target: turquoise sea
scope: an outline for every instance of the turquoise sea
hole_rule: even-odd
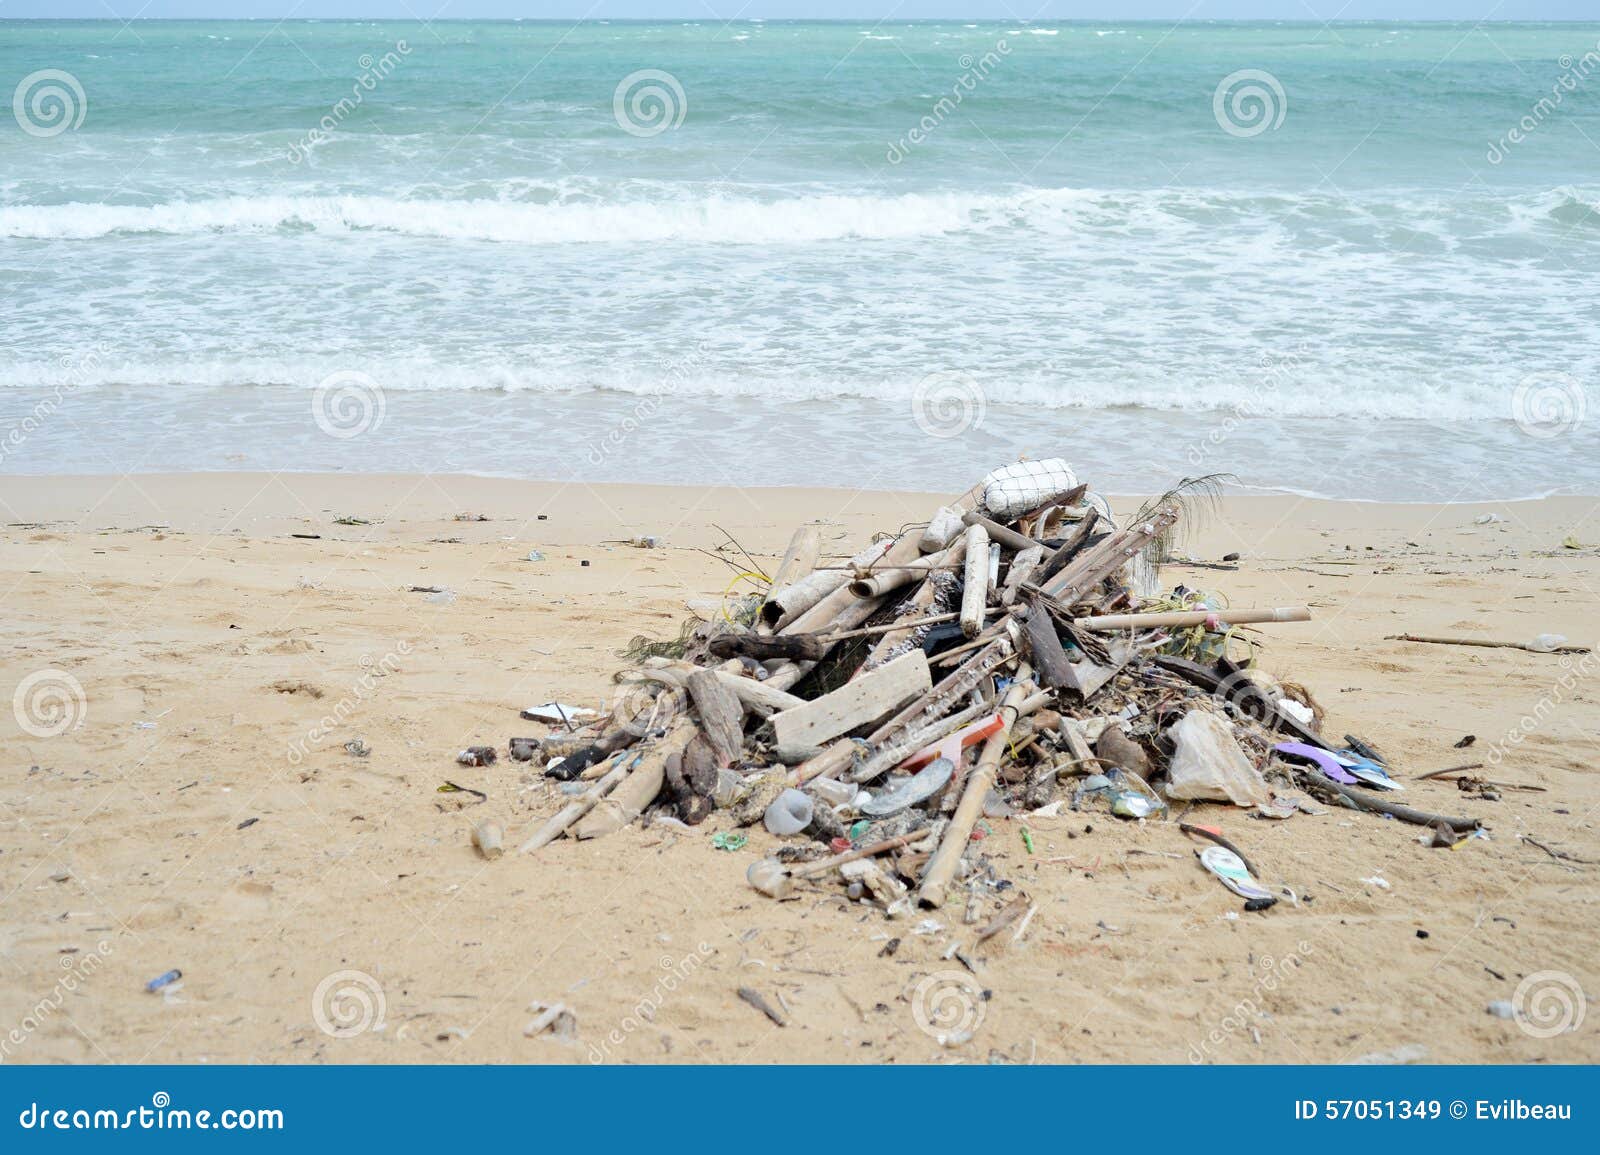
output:
[[[0,469],[22,473],[240,469],[450,471],[553,478],[953,489],[1018,453],[1066,455],[1105,490],[1130,493],[1198,472],[1231,471],[1246,485],[1351,498],[1461,500],[1600,489],[1600,24],[720,23],[1,22],[0,195]]]

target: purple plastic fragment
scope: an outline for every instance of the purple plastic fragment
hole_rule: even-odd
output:
[[[1352,785],[1357,784],[1358,779],[1346,771],[1334,754],[1325,750],[1303,743],[1279,743],[1274,748],[1276,752],[1313,763],[1330,779],[1341,784]]]

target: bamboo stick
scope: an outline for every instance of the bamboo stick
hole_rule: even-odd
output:
[[[976,512],[967,512],[962,521],[969,527],[982,527],[990,539],[1017,551],[1030,549],[1035,547],[1044,548],[1046,555],[1053,555],[1054,551],[1049,550],[1036,541],[1004,525]]]
[[[816,569],[820,559],[821,526],[809,523],[796,529],[769,585],[768,596],[757,616],[755,631],[760,634],[771,634],[776,618],[769,621],[764,611],[774,592],[784,590],[798,580]]]
[[[780,589],[814,570],[819,560],[821,543],[821,527],[816,524],[807,524],[796,529],[772,579],[772,588]]]
[[[804,700],[773,685],[771,678],[761,681],[719,668],[716,672],[717,680],[753,711],[768,714],[800,705]],[[642,677],[686,689],[688,676],[700,668],[687,661],[660,657],[645,658],[635,672]]]
[[[1203,625],[1214,620],[1229,625],[1265,622],[1300,622],[1312,620],[1311,609],[1305,605],[1259,609],[1204,610],[1122,614],[1078,618],[1073,621],[1073,626],[1094,632],[1109,632],[1124,629],[1141,629]]]
[[[1561,645],[1547,649],[1542,649],[1528,643],[1454,637],[1403,634],[1386,636],[1386,640],[1400,640],[1405,642],[1438,644],[1490,648],[1509,648],[1538,653],[1585,654],[1590,652],[1590,647]]]
[[[907,585],[951,564],[950,554],[955,547],[951,547],[937,553],[925,556],[915,565],[876,570],[868,576],[849,582],[849,589],[854,596],[861,598],[877,597]]]
[[[849,602],[857,600],[844,587],[859,571],[908,565],[921,557],[917,534],[908,532],[893,540],[876,542],[852,557],[847,567],[819,569],[788,588],[795,593],[779,592],[762,609],[762,618],[781,632],[818,632],[849,608]],[[772,616],[768,609],[775,603],[781,606],[781,613]],[[859,625],[863,617],[850,624]]]
[[[1152,542],[1174,523],[1179,515],[1176,505],[1167,505],[1140,524],[1113,534],[1066,565],[1056,576],[1045,583],[1043,591],[1068,605],[1082,597]]]
[[[518,854],[532,853],[558,838],[565,830],[585,815],[619,782],[627,775],[630,764],[628,758],[623,758],[587,791],[565,807],[543,825],[519,849]]]
[[[998,764],[1006,748],[1010,733],[1032,691],[1036,689],[1028,679],[1031,671],[1026,663],[1020,663],[1016,680],[1007,691],[1000,708],[1002,728],[988,739],[971,774],[951,820],[926,867],[918,894],[921,905],[937,908],[942,904],[946,890],[967,848],[973,827],[982,810],[984,799],[994,783]]]
[[[666,735],[643,752],[643,756],[632,768],[625,779],[594,807],[590,814],[573,828],[573,836],[579,840],[601,837],[622,828],[635,820],[656,798],[665,782],[665,766],[671,756],[681,753],[698,730],[692,720],[680,716]]]
[[[966,532],[965,569],[964,586],[960,617],[963,633],[972,639],[983,627],[984,610],[987,604],[988,590],[988,532],[982,524],[971,524]]]
[[[923,622],[915,621],[907,622],[901,621],[894,630],[887,631],[874,647],[863,664],[863,669],[869,670],[889,660]],[[924,611],[935,603],[940,586],[930,579],[924,581],[906,602],[911,612]],[[953,541],[944,553],[947,563],[953,567],[962,565],[965,557],[966,541],[964,534]]]

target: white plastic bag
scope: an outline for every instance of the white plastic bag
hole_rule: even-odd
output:
[[[1271,799],[1265,782],[1246,757],[1227,721],[1210,711],[1196,709],[1190,711],[1167,731],[1176,748],[1168,769],[1168,799],[1228,801],[1241,806],[1262,805]]]

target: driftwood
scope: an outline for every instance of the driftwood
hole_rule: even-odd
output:
[[[952,567],[952,552],[958,562],[964,551],[951,547],[936,553],[925,555],[910,565],[874,569],[872,573],[850,582],[848,586],[853,596],[864,598],[874,598],[923,579],[935,572]]]
[[[965,568],[960,620],[963,632],[969,638],[975,637],[983,627],[989,587],[989,538],[986,529],[980,524],[970,525],[965,536]]]
[[[569,804],[540,827],[519,849],[519,854],[531,853],[553,841],[585,815],[612,789],[627,775],[632,763],[630,759],[623,759],[608,771],[584,794]],[[635,755],[634,760],[640,759],[643,755]]]
[[[1073,532],[1063,542],[1052,557],[1041,568],[1036,580],[1041,586],[1046,583],[1075,558],[1086,543],[1098,525],[1100,514],[1091,507]]]
[[[913,620],[898,623],[897,628],[887,631],[874,647],[862,667],[869,670],[894,657],[909,640],[919,623]],[[922,614],[937,602],[941,588],[949,588],[948,581],[942,586],[931,578],[924,581],[902,605],[907,614]],[[963,533],[943,552],[947,562],[952,568],[963,566],[967,541]]]
[[[1035,545],[1019,551],[1013,558],[1002,591],[1000,601],[1003,606],[1010,606],[1014,604],[1021,590],[1022,583],[1031,579],[1044,561],[1045,555],[1043,546]]]
[[[805,634],[765,635],[754,633],[743,634],[725,633],[711,638],[708,643],[708,652],[719,658],[748,657],[761,661],[776,659],[808,660],[815,661],[825,656],[833,642],[827,635]]]
[[[718,669],[715,673],[719,682],[733,692],[740,701],[754,712],[768,714],[803,704],[804,700],[774,685],[771,678],[764,682],[725,670]],[[654,657],[645,659],[636,672],[644,677],[686,689],[688,676],[699,668],[688,662],[666,658]]]
[[[1078,684],[1049,614],[1036,597],[1029,612],[1017,615],[1022,622],[1024,635],[1030,652],[1032,664],[1044,685],[1053,688],[1077,688]]]
[[[1241,671],[1230,663],[1223,663],[1214,669],[1189,660],[1167,655],[1156,655],[1152,659],[1155,664],[1179,675],[1214,694],[1226,685],[1228,701],[1239,702],[1249,697],[1245,706],[1265,714],[1267,724],[1277,729],[1290,731],[1301,741],[1332,751],[1336,748],[1315,731],[1259,693],[1252,694],[1250,685],[1246,679],[1237,676]]]
[[[656,799],[665,781],[665,768],[668,758],[681,753],[698,730],[691,720],[681,717],[676,719],[667,734],[643,751],[624,779],[605,797],[599,800],[589,814],[573,827],[573,836],[580,840],[601,837],[630,824]]]
[[[1186,627],[1206,624],[1214,620],[1230,625],[1271,622],[1302,622],[1311,620],[1311,611],[1305,605],[1262,609],[1243,609],[1179,611],[1109,615],[1077,618],[1073,623],[1075,627],[1093,632],[1108,632],[1126,629],[1134,630],[1169,627]]]
[[[1086,550],[1042,586],[1043,590],[1068,606],[1082,598],[1103,580],[1114,573],[1153,542],[1176,522],[1179,512],[1177,506],[1169,503],[1140,524],[1118,532]]]
[[[776,589],[782,588],[815,570],[820,556],[821,536],[821,527],[815,523],[799,527],[792,536],[789,544],[772,578],[772,586]]]
[[[1031,672],[1024,662],[1019,667],[1017,679],[1007,691],[1000,708],[1002,722],[1000,730],[988,739],[967,781],[960,801],[925,871],[917,898],[922,905],[936,908],[942,904],[946,889],[966,851],[973,827],[981,814],[985,797],[995,782],[996,770],[1022,706],[1034,688],[1028,678]]]
[[[687,688],[697,710],[704,735],[722,765],[729,765],[741,756],[743,744],[743,708],[732,689],[722,684],[714,671],[700,668],[686,677]]]
[[[777,745],[793,747],[818,745],[878,718],[931,688],[931,680],[925,655],[919,650],[914,650],[811,701],[775,715],[770,719]]]
[[[962,519],[968,527],[983,527],[989,539],[1014,550],[1020,551],[1038,548],[1053,556],[1053,552],[1027,536],[976,512],[968,512]]]
[[[1406,634],[1386,636],[1386,640],[1398,640],[1408,642],[1490,648],[1505,648],[1516,649],[1537,653],[1572,654],[1586,654],[1591,652],[1589,647],[1564,645],[1547,648],[1541,648],[1529,643],[1501,641],[1471,638]]]
[[[916,541],[908,534],[894,540],[875,542],[853,556],[846,567],[816,569],[781,589],[772,590],[758,612],[760,620],[770,627],[781,630],[793,623],[847,583],[855,570],[869,568],[892,557],[896,563],[910,562],[919,556]]]
[[[992,641],[920,697],[869,734],[866,740],[869,745],[881,744],[902,729],[943,713],[971,693],[989,673],[1012,658],[1012,650],[1009,641],[998,639]],[[851,764],[855,746],[846,738],[834,743],[796,769],[791,776],[792,784],[799,785],[818,777],[833,777]]]
[[[1302,771],[1297,776],[1303,787],[1325,797],[1338,796],[1352,803],[1357,809],[1384,814],[1412,824],[1431,827],[1443,824],[1456,832],[1470,832],[1482,826],[1480,819],[1445,816],[1422,811],[1333,781],[1319,774]]]

